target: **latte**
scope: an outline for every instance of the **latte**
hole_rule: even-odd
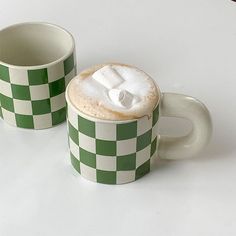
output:
[[[68,97],[75,108],[86,114],[100,119],[113,120],[126,120],[139,118],[150,114],[155,107],[159,99],[159,91],[151,77],[141,70],[135,67],[127,65],[115,63],[105,64],[95,66],[85,70],[73,79],[68,86]]]

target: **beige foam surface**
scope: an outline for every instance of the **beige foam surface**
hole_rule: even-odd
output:
[[[102,64],[91,67],[83,71],[70,82],[68,89],[68,97],[75,108],[86,114],[100,119],[115,120],[126,120],[139,118],[150,114],[158,102],[159,100],[159,91],[151,77],[141,70],[133,66],[116,63],[108,63],[106,64]],[[116,71],[121,74],[125,81],[125,82],[120,85],[119,84],[119,88],[125,89],[130,92],[135,96],[139,96],[139,102],[128,108],[124,108],[117,106],[111,101],[107,95],[108,93],[107,89],[103,86],[95,81],[92,76],[94,72],[107,65],[109,65]]]

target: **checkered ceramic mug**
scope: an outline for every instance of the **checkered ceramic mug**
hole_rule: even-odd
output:
[[[68,107],[67,118],[70,152],[71,162],[74,168],[84,177],[92,181],[108,184],[121,184],[135,181],[150,171],[150,161],[157,153],[161,158],[172,159],[190,157],[202,149],[206,144],[210,137],[212,128],[210,116],[206,107],[196,99],[183,95],[167,93],[160,94],[160,99],[154,109],[149,116],[145,116],[138,119],[117,121],[102,120],[87,115],[75,108],[69,98],[67,89],[66,93],[67,109]],[[170,116],[183,117],[192,121],[193,127],[192,131],[187,136],[181,137],[163,137],[158,135],[158,129],[159,114],[162,116]]]
[[[73,38],[66,30],[54,25],[46,23],[23,23],[8,27],[0,31],[0,116],[8,123],[17,127],[35,129],[42,129],[51,127],[64,121],[66,117],[65,87],[70,80],[76,73],[75,46]]]

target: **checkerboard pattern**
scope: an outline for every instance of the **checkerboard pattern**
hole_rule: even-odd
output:
[[[9,68],[3,65],[0,65],[0,116],[8,123],[17,127],[33,129],[41,129],[48,128],[63,122],[66,118],[66,112],[65,89],[70,80],[76,75],[76,66],[75,53],[72,53],[68,58],[47,68],[31,70],[27,70],[19,68]]]
[[[94,122],[90,120],[86,119],[82,116],[77,114],[70,104],[68,104],[68,114],[67,118],[71,161],[74,167],[81,175],[90,180],[93,181],[106,184],[121,184],[135,181],[150,171],[150,158],[155,155],[157,147],[157,129],[159,113],[159,105],[155,108],[150,118],[145,117],[125,123]]]

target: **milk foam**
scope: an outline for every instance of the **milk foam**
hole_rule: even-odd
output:
[[[107,65],[101,65],[100,67],[93,70],[89,69],[89,73],[83,72],[71,81],[69,91],[69,96],[72,103],[81,111],[89,115],[104,119],[129,119],[141,117],[145,115],[149,115],[155,106],[159,98],[158,92],[154,82],[146,73],[134,67],[117,64],[109,64]],[[86,77],[81,75],[86,74]]]

